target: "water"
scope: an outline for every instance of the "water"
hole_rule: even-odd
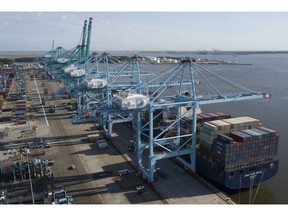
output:
[[[231,62],[248,63],[253,65],[207,65],[205,67],[233,81],[250,89],[272,93],[272,99],[267,99],[249,100],[245,101],[207,105],[202,107],[204,112],[211,112],[220,111],[229,113],[235,116],[250,116],[259,119],[264,126],[275,130],[280,134],[279,154],[280,162],[278,174],[271,179],[261,184],[255,200],[257,204],[288,204],[288,171],[288,165],[287,161],[288,149],[287,141],[288,141],[288,89],[287,85],[288,77],[288,54],[264,54],[242,55],[199,55],[191,54],[190,57],[203,58],[207,58],[227,61]],[[111,50],[110,55],[124,55],[131,56],[135,54],[142,56],[162,56],[181,57],[177,54],[170,54],[163,52],[159,53],[137,52],[112,52]],[[228,192],[231,197],[236,201],[240,199],[240,203],[248,203],[249,197],[249,191],[241,191],[240,197],[238,191]],[[253,189],[253,197],[257,190]]]

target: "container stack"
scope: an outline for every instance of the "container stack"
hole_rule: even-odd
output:
[[[224,119],[231,118],[231,116],[232,115],[221,112],[215,112],[215,113],[197,114],[197,127],[202,127],[204,123],[209,121],[220,120]],[[189,117],[184,117],[180,120],[180,124],[182,132],[187,133],[191,133],[192,129],[192,118],[191,116]]]
[[[274,161],[278,154],[279,136],[276,131],[261,126],[261,124],[259,120],[249,117],[237,117],[239,118],[234,118],[205,122],[200,129],[199,151],[200,155],[213,162],[213,163],[217,163],[217,167],[222,166],[222,168],[231,170],[242,167],[241,168],[258,164],[261,162]]]
[[[213,143],[211,151],[212,153],[211,152],[213,162],[217,161],[218,165],[220,163],[224,169],[225,165],[225,163],[230,159],[231,155],[231,150],[234,146],[238,148],[238,144],[234,142],[234,140],[230,137],[223,134],[219,133]]]
[[[218,115],[220,119],[227,119],[232,118],[232,115],[222,112],[215,112],[214,114]]]
[[[208,159],[211,158],[211,151],[212,145],[214,141],[215,137],[217,137],[218,132],[218,128],[214,125],[206,122],[202,125],[204,126],[200,128],[200,135],[199,152],[200,154]]]
[[[204,155],[209,158],[211,155],[212,146],[214,142],[214,141],[217,137],[218,133],[225,134],[230,132],[230,124],[227,123],[221,120],[213,120],[215,121],[205,122],[203,125],[200,129],[200,137],[199,146],[200,154]]]
[[[21,124],[26,124],[26,116],[25,118],[26,112],[26,100],[17,100],[14,104],[13,114],[16,118],[17,120],[16,124],[20,125]]]
[[[26,114],[26,100],[17,100],[15,105],[14,108],[14,115],[19,116],[19,115],[22,116]]]
[[[249,117],[239,117],[235,118],[225,119],[223,121],[231,125],[231,131],[235,131],[249,129],[262,126],[261,125],[260,122],[258,119],[256,119]]]
[[[214,113],[198,114],[197,115],[197,123],[202,125],[205,122],[209,121],[225,119],[233,117],[229,114],[228,114],[221,112],[216,112]]]
[[[237,118],[233,118],[221,120],[217,120],[206,122],[203,125],[200,129],[200,134],[199,147],[198,151],[200,155],[211,161],[224,169],[232,170],[238,168],[254,166],[274,160],[277,158],[278,152],[279,136],[276,131],[261,126],[259,120],[249,117],[239,117]]]
[[[180,125],[182,133],[188,134],[191,133],[192,129],[192,121],[191,117],[183,117],[182,119],[181,117],[180,124]]]

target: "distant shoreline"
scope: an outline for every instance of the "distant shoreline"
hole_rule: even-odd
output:
[[[236,56],[239,55],[260,54],[288,54],[288,51],[206,51],[202,51],[198,50],[200,51],[134,51],[136,52],[145,54],[161,54],[161,56],[177,55],[182,56],[180,55],[185,56],[191,54],[196,54],[204,56],[207,55],[232,55]],[[9,60],[15,61],[16,59],[31,58],[36,58],[44,56],[44,54],[48,52],[42,51],[1,51],[0,54],[0,60],[8,59]],[[110,51],[111,52],[124,52],[120,54],[122,55],[112,54],[112,56],[121,56],[129,58],[128,57],[130,52],[132,53],[132,51]],[[126,52],[126,56],[124,53]]]
[[[22,54],[12,54],[10,55],[0,54],[0,59],[7,59],[5,58],[10,59],[25,58],[30,58],[39,57],[43,55],[24,54],[20,55]]]
[[[117,55],[117,53],[127,53],[128,55],[132,53],[156,53],[154,54],[161,53],[185,55],[189,53],[193,54],[208,55],[240,55],[259,54],[288,54],[288,50],[286,51],[264,51],[266,50],[260,51],[223,51],[219,50],[211,51],[202,50],[192,51],[181,51],[167,50],[159,51],[161,50],[151,51],[140,51],[142,50],[129,51],[125,50],[127,51],[106,51],[109,53],[116,53],[112,55]],[[26,57],[37,57],[42,56],[49,51],[0,51],[0,58],[5,58],[5,57],[9,58]],[[100,53],[105,51],[96,51]]]

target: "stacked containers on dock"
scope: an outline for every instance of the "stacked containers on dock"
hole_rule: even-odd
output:
[[[7,95],[7,93],[3,91],[0,92],[0,96],[4,99],[5,99]],[[0,89],[1,90],[1,89]]]
[[[26,100],[17,100],[16,103],[16,107],[26,109]]]
[[[2,107],[4,104],[4,95],[1,95],[0,93],[0,109],[2,109]]]
[[[18,119],[18,124],[25,124],[26,122],[24,118],[23,120],[25,113],[26,115],[26,100],[17,100],[15,105],[14,108],[14,115],[22,119]]]
[[[23,111],[21,112],[25,111],[26,113],[26,100],[17,100],[16,103],[16,107],[13,109],[16,111]]]

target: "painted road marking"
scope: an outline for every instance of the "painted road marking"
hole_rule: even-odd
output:
[[[39,90],[37,84],[35,77],[34,80],[36,88],[40,102],[40,103],[42,107],[43,112],[47,127],[48,126],[49,128],[49,124],[46,116],[45,110],[42,104],[42,100],[40,96]]]

